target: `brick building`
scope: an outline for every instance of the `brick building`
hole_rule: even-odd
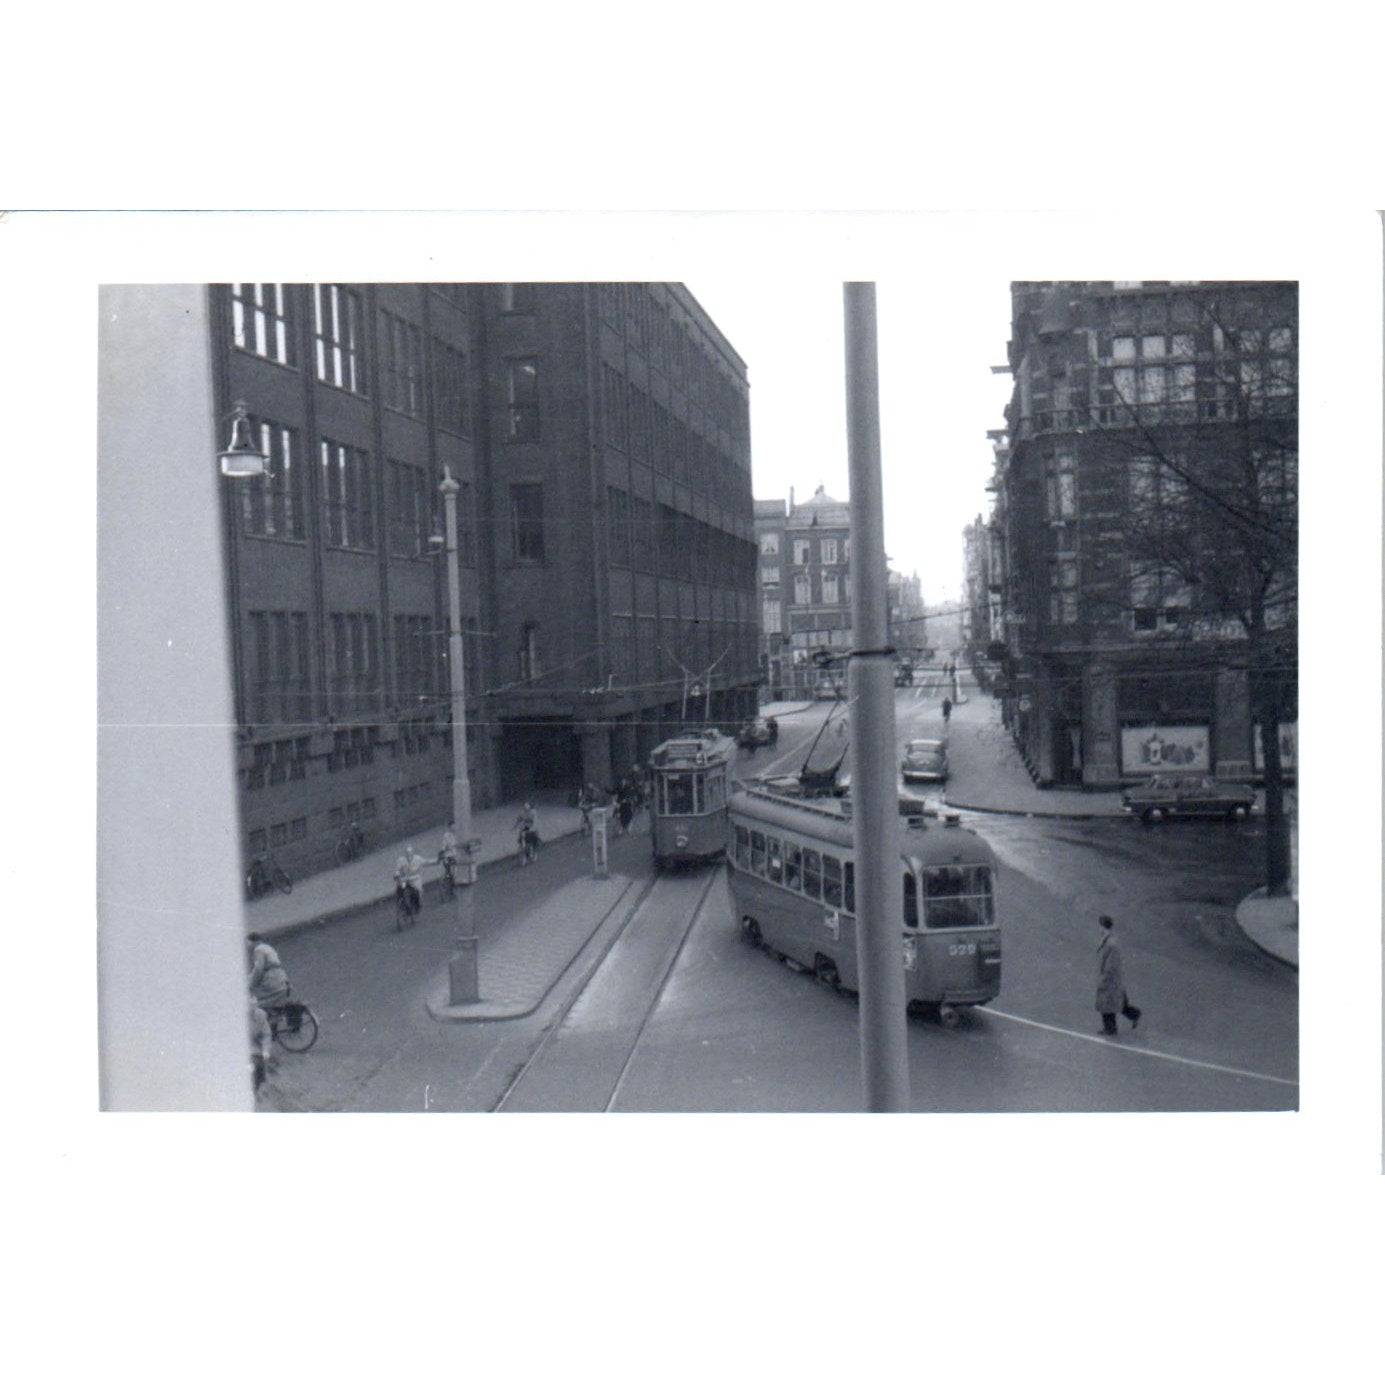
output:
[[[972,647],[985,636],[1003,648],[1004,714],[1038,783],[1106,788],[1168,767],[1244,778],[1261,769],[1256,715],[1269,679],[1284,716],[1278,742],[1292,771],[1296,664],[1297,294],[1293,283],[1163,282],[1015,283],[1008,368],[1015,380],[1004,429],[993,433],[996,462],[989,539],[973,529],[970,538]],[[987,594],[999,597],[998,613],[986,609]]]
[[[354,819],[377,841],[447,821],[452,765],[448,702],[445,559],[429,539],[442,531],[438,485],[445,467],[457,481],[470,777],[477,806],[590,781],[608,783],[687,717],[732,724],[755,709],[757,618],[746,365],[681,284],[544,284],[218,285],[211,290],[215,402],[220,419],[244,400],[272,474],[223,482],[243,820],[250,850],[270,845],[291,871],[328,864],[345,827]]]
[[[787,697],[833,696],[845,690],[845,665],[819,669],[810,658],[819,649],[841,654],[853,646],[850,600],[850,505],[828,496],[821,484],[809,500],[796,504],[794,498],[754,501],[755,526],[759,549],[759,576],[762,599],[763,655],[772,692]]]

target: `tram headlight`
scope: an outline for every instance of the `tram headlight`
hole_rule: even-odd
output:
[[[904,959],[904,966],[907,971],[912,971],[916,969],[917,961],[917,939],[911,935],[905,937],[903,941]]]
[[[681,849],[687,847],[689,839],[685,833],[680,833],[675,838],[675,845]]]

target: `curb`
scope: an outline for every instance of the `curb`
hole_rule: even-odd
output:
[[[1253,891],[1239,902],[1234,912],[1235,921],[1242,934],[1258,949],[1266,955],[1297,972],[1299,965],[1297,958],[1288,956],[1278,950],[1247,927],[1243,919],[1243,913],[1245,906],[1253,901],[1267,899],[1264,886]],[[1297,916],[1297,900],[1293,900],[1295,916]]]
[[[952,800],[945,795],[943,801],[947,807],[967,811],[1009,816],[1055,820],[1085,821],[1096,820],[1129,820],[1128,815],[1121,811],[1060,812],[1037,809],[1006,808],[963,803]]]

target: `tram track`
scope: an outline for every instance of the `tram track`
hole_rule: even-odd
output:
[[[715,866],[690,873],[656,876],[631,908],[586,979],[563,1003],[540,1039],[491,1109],[495,1112],[611,1111],[688,939],[721,872]]]

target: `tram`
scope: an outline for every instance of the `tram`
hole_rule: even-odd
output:
[[[727,840],[727,804],[730,787],[730,773],[736,754],[736,742],[713,727],[668,739],[654,748],[650,756],[650,807],[654,862],[659,870],[670,864],[699,863],[723,855]]]
[[[850,808],[831,798],[794,798],[754,780],[743,782],[730,798],[727,868],[734,907],[747,940],[840,990],[859,990],[856,939],[855,852]],[[961,1007],[985,1004],[1000,993],[1001,932],[995,913],[995,856],[987,844],[953,815],[929,826],[921,816],[900,821],[899,839],[904,898],[900,926],[906,994],[910,1009],[934,1014],[947,1027],[957,1024]]]

